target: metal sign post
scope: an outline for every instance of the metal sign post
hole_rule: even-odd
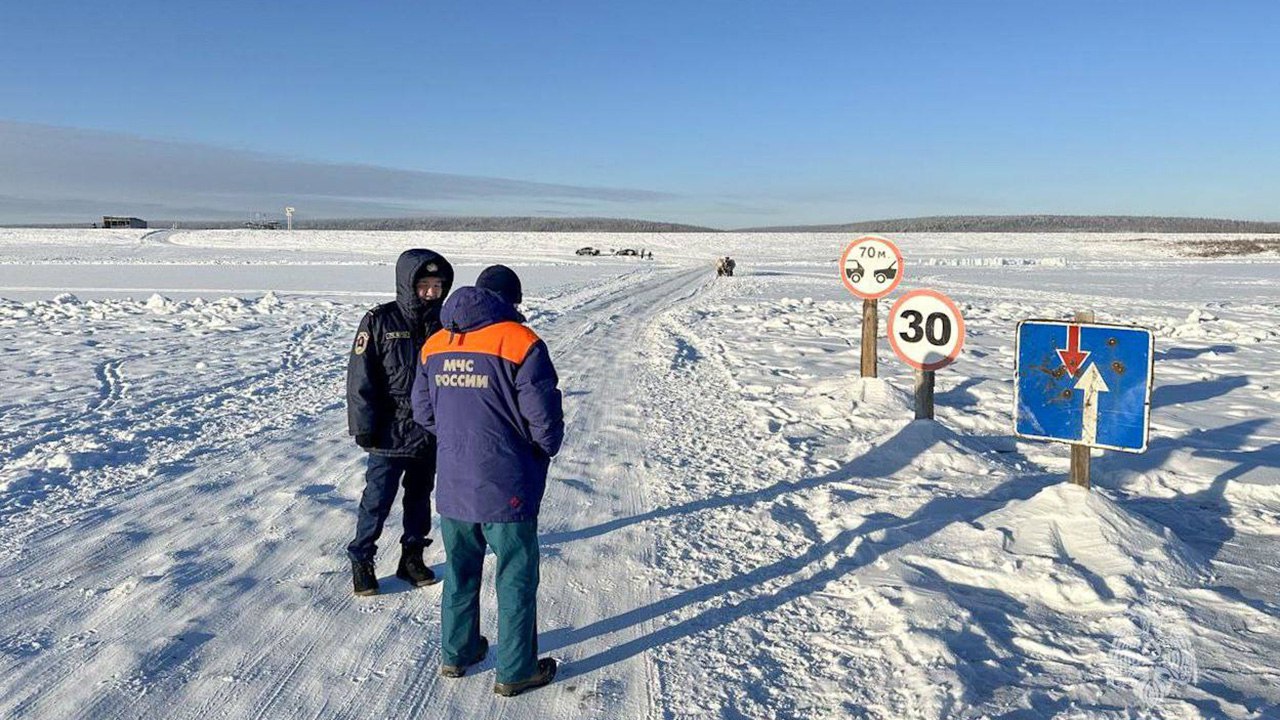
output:
[[[896,244],[887,239],[874,236],[865,236],[852,241],[843,252],[839,262],[842,284],[855,296],[863,299],[861,354],[861,373],[863,377],[877,378],[878,308],[877,300],[888,295],[896,288],[903,278],[903,257]]]
[[[934,405],[935,371],[954,362],[963,348],[966,336],[964,319],[957,305],[947,296],[937,291],[926,289],[918,289],[907,293],[898,299],[890,311],[888,323],[888,337],[895,354],[906,363],[916,369],[915,386],[915,419],[934,419]]]

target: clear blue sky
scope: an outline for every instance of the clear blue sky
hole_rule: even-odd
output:
[[[1280,220],[1280,2],[983,2],[603,2],[45,2],[6,3],[0,14],[0,120],[171,140],[313,161],[661,193],[665,198],[602,205],[588,196],[554,203],[538,197],[415,205],[429,211],[469,210],[481,214],[623,214],[732,227],[762,224],[835,222],[926,214],[1035,212],[1188,215]]]

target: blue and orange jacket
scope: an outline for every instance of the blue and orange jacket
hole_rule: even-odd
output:
[[[524,318],[514,307],[489,290],[466,286],[453,293],[442,307],[441,320],[445,329],[433,334],[422,348],[412,394],[413,419],[437,437],[437,506],[440,516],[471,522],[513,522],[536,519],[544,492],[550,459],[560,450],[564,429],[562,402],[557,375],[544,342],[522,322]]]

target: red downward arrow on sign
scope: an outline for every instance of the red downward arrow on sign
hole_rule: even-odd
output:
[[[1068,347],[1064,349],[1058,349],[1057,352],[1064,366],[1070,375],[1074,376],[1078,375],[1085,361],[1091,353],[1087,351],[1080,350],[1080,333],[1081,329],[1079,325],[1068,325]]]

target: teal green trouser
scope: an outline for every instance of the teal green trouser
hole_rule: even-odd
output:
[[[471,523],[440,517],[440,530],[447,558],[442,599],[442,664],[457,665],[472,662],[480,647],[479,596],[486,544],[493,549],[497,560],[496,575],[498,610],[498,642],[496,681],[502,683],[519,682],[535,676],[537,655],[536,593],[539,582],[539,551],[536,520],[502,523]]]

